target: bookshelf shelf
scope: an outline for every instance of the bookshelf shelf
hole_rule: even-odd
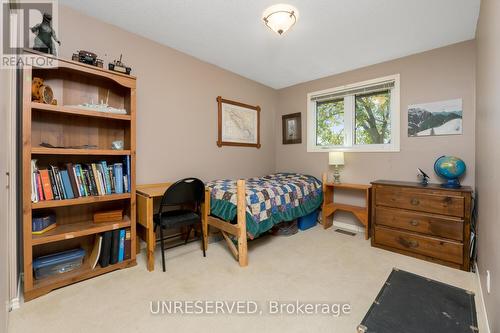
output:
[[[76,223],[66,224],[61,225],[41,235],[33,235],[32,242],[33,245],[47,244],[48,243],[80,237],[122,228],[130,227],[130,219],[126,216],[122,222],[113,222],[93,223],[93,221],[89,221]]]
[[[49,112],[69,115],[73,115],[86,117],[90,117],[121,120],[128,121],[132,120],[130,115],[108,113],[81,109],[74,107],[63,106],[44,104],[36,102],[31,102],[31,106],[32,110],[44,112]]]
[[[25,292],[25,300],[28,301],[45,294],[55,289],[74,283],[98,276],[106,273],[125,268],[135,266],[137,261],[130,259],[116,264],[110,265],[104,268],[98,266],[94,269],[91,269],[88,263],[84,263],[81,267],[72,271],[53,276],[39,280],[34,280],[34,288],[28,292]]]
[[[128,255],[130,259],[103,268],[98,265],[94,270],[90,268],[89,255],[95,253],[100,234],[125,229],[131,250],[136,249],[136,206],[135,202],[136,134],[136,78],[63,59],[58,59],[58,66],[53,68],[42,68],[26,66],[22,69],[22,165],[23,245],[24,297],[27,301],[43,295],[55,289],[119,269],[136,265],[136,252],[132,250]],[[68,273],[56,274],[37,281],[32,271],[35,258],[78,248],[82,249],[87,253],[82,266]],[[59,105],[43,104],[32,100],[32,79],[36,77],[41,78],[45,84],[51,87]],[[91,101],[105,100],[110,106],[127,110],[128,114],[115,114],[69,107]],[[55,214],[57,226],[41,235],[32,235],[32,225],[33,213],[37,218]],[[125,216],[122,221],[116,222],[93,223],[93,213],[121,210]],[[73,191],[75,199],[32,201],[32,190],[36,197],[57,198]],[[128,193],[114,194],[117,173],[124,178],[124,190],[129,189]],[[99,149],[76,149],[50,148],[39,146],[44,142],[56,146],[95,146]],[[82,185],[86,193],[109,193],[113,194],[78,197],[76,191],[81,192]],[[114,141],[123,141],[125,150],[111,150]],[[54,57],[36,53],[49,58]]]
[[[55,148],[37,147],[33,147],[30,152],[35,155],[42,155],[40,154],[47,155],[92,155],[123,156],[132,154],[130,150],[123,150],[101,149],[75,149]]]
[[[132,194],[128,193],[124,193],[122,194],[114,194],[99,196],[94,196],[82,197],[74,199],[56,200],[40,201],[32,204],[32,209],[39,209],[61,207],[79,205],[101,202],[113,201],[117,200],[130,199]]]

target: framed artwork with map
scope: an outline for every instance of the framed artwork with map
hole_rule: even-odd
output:
[[[260,148],[260,107],[224,99],[220,96],[217,97],[218,107],[218,136],[217,145],[218,147],[227,146],[239,146]]]

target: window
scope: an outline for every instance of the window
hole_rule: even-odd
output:
[[[392,76],[358,83],[308,94],[307,100],[308,104],[308,115],[307,119],[308,131],[308,152],[343,151],[373,152],[380,151],[399,151],[399,75]]]

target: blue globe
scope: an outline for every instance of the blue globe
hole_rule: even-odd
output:
[[[447,180],[447,182],[442,184],[443,187],[452,188],[457,188],[461,187],[459,179],[466,171],[466,166],[463,160],[459,158],[452,156],[441,156],[435,161],[434,165],[434,169],[437,175]]]

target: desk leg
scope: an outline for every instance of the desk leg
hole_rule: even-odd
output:
[[[138,233],[147,244],[146,252],[147,258],[147,267],[148,271],[154,271],[154,260],[155,240],[153,218],[154,211],[153,210],[153,198],[147,197],[137,193],[136,199],[137,209],[137,221],[141,228],[142,229],[140,233]]]
[[[148,271],[153,271],[154,269],[154,254],[156,242],[154,229],[153,225],[151,225],[147,228],[146,232],[147,252],[147,267]],[[151,214],[153,213],[151,210]]]

